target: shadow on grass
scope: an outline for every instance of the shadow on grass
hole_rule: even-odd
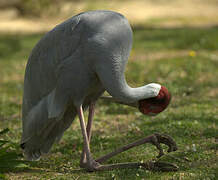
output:
[[[10,173],[8,172],[13,173],[43,173],[44,171],[40,169],[33,169],[29,168],[26,168],[22,169],[6,169],[1,172],[6,173]]]

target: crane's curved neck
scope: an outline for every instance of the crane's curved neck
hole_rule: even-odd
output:
[[[140,100],[149,98],[157,96],[161,88],[160,84],[152,83],[141,87],[135,88],[133,88],[128,85],[125,79],[124,72],[124,68],[120,69],[121,66],[119,64],[117,65],[114,63],[109,63],[102,65],[104,64],[99,63],[96,67],[96,71],[99,78],[102,84],[111,96],[121,102],[126,103],[134,103]]]
[[[131,103],[136,102],[140,100],[150,98],[155,97],[158,95],[161,88],[161,85],[154,83],[147,84],[147,85],[135,88],[130,87],[127,83],[125,79],[124,74],[122,77],[121,75],[116,84],[116,88],[109,90],[109,93],[115,98],[125,103]]]
[[[95,53],[96,55],[93,67],[99,78],[101,82],[104,87],[112,97],[122,102],[127,103],[133,103],[143,99],[145,99],[157,96],[161,88],[159,84],[152,83],[141,87],[135,88],[130,87],[127,83],[125,77],[124,73],[126,64],[128,59],[131,46],[131,34],[127,34],[126,36],[122,36],[120,33],[118,37],[117,35],[118,40],[112,39],[115,41],[110,41],[110,45],[107,49],[105,48],[102,49],[103,45],[100,48],[98,45],[99,51]]]

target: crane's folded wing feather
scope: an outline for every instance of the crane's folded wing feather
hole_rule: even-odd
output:
[[[57,26],[52,30],[45,35],[37,44],[32,51],[27,64],[26,68],[24,84],[23,104],[22,109],[23,133],[21,142],[23,143],[46,127],[50,124],[51,118],[55,118],[61,115],[64,110],[66,104],[67,94],[63,94],[62,99],[55,98],[55,94],[57,94],[56,86],[60,80],[61,76],[57,71],[61,64],[76,51],[77,47],[79,46],[80,40],[81,28],[79,15],[72,18]],[[60,88],[57,90],[61,91]]]

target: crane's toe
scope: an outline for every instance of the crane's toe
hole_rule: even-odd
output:
[[[164,144],[168,146],[168,151],[166,152],[169,152],[176,151],[178,148],[175,141],[168,135],[164,134],[155,133],[152,139],[151,138],[151,143],[156,146],[159,151],[159,155],[156,157],[159,158],[164,155],[163,149],[162,148],[160,144],[162,144],[160,143]]]
[[[175,141],[170,136],[165,134],[161,134],[155,133],[156,136],[159,142],[160,143],[164,144],[168,146],[168,152],[170,152],[178,150],[178,148]]]

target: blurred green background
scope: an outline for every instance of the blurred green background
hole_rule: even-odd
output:
[[[180,179],[217,179],[217,148],[218,136],[217,132],[218,112],[217,100],[218,96],[218,0],[134,0],[113,0],[109,1],[103,0],[86,1],[78,0],[71,1],[67,0],[60,1],[56,0],[1,0],[0,5],[0,179]],[[122,13],[130,22],[133,29],[134,37],[133,47],[126,70],[126,77],[129,84],[134,87],[143,85],[152,82],[157,82],[166,86],[172,94],[172,101],[168,109],[155,117],[148,117],[129,107],[113,104],[102,101],[98,102],[94,123],[91,147],[94,157],[98,157],[118,147],[156,132],[167,133],[175,139],[179,147],[179,151],[165,157],[164,161],[172,161],[181,168],[176,172],[152,172],[141,169],[131,169],[89,173],[79,169],[79,162],[82,145],[82,139],[78,119],[74,121],[73,125],[67,130],[60,144],[54,145],[49,155],[36,162],[24,162],[18,145],[21,134],[21,111],[24,70],[30,52],[40,38],[49,30],[66,19],[80,12],[94,9],[103,9],[112,10]],[[131,150],[111,159],[108,163],[143,161],[155,159],[157,152],[155,148],[150,145],[146,145]],[[1,131],[9,127],[9,133],[7,130],[2,133]]]

